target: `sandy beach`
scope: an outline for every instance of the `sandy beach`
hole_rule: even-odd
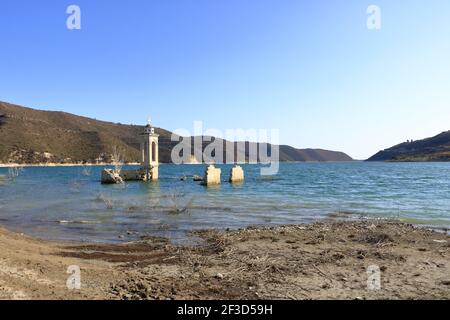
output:
[[[450,237],[444,234],[395,222],[362,221],[358,222],[329,222],[306,225],[271,227],[254,227],[233,231],[205,231],[195,233],[204,241],[198,246],[176,246],[161,238],[147,238],[137,242],[117,245],[61,243],[38,240],[0,228],[0,299],[7,299],[363,299],[450,299]],[[68,290],[66,283],[68,278],[67,267],[77,265],[81,270],[81,290]],[[380,290],[369,290],[367,286],[368,275],[367,268],[374,264],[380,268],[381,286]]]

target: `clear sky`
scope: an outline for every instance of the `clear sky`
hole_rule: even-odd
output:
[[[450,128],[450,0],[309,0],[72,0],[0,0],[0,100],[45,110],[60,110],[104,120],[125,123],[144,123],[148,116],[152,117],[155,125],[171,130],[182,128],[193,130],[193,121],[202,120],[207,128],[227,129],[232,128],[279,128],[281,143],[301,147],[317,147],[343,151],[358,159],[367,158],[379,150],[409,139],[417,139],[432,136]],[[66,8],[74,3],[81,8],[81,30],[67,30],[66,25]],[[381,8],[381,30],[368,30],[366,9],[373,3]]]

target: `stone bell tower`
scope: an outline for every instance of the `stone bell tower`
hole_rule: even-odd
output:
[[[154,181],[159,179],[159,155],[158,148],[159,150],[158,141],[159,135],[156,134],[154,129],[149,118],[148,123],[141,134],[141,168],[144,172],[144,180],[150,180]]]

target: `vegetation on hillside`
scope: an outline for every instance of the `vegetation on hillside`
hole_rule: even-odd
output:
[[[433,137],[416,141],[408,141],[379,152],[367,160],[369,161],[450,161],[450,131],[446,131]]]
[[[0,102],[0,163],[36,164],[41,163],[77,163],[81,164],[90,163],[115,163],[115,151],[120,150],[121,156],[121,162],[128,163],[140,162],[140,149],[139,135],[143,130],[143,126],[133,125],[126,125],[101,121],[62,112],[42,111]],[[288,146],[280,146],[280,161],[348,161],[352,160],[346,153],[316,149],[298,149]],[[159,161],[165,163],[171,162],[171,151],[178,142],[171,141],[171,132],[156,127],[156,133],[160,134],[159,143]],[[203,143],[203,149],[210,143]],[[247,157],[250,143],[247,143]],[[228,143],[221,139],[224,146]]]

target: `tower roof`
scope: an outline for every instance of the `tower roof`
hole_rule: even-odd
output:
[[[147,123],[144,128],[143,134],[142,132],[141,135],[156,135],[155,133],[155,129],[152,125],[151,122],[151,118],[148,118]]]

